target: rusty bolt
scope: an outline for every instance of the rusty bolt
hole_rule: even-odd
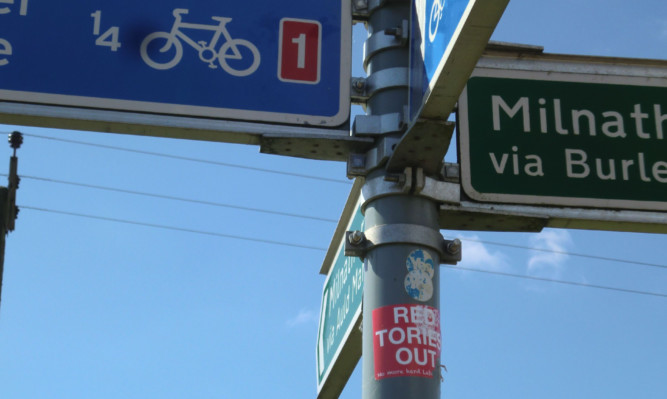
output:
[[[362,93],[365,87],[365,80],[363,79],[354,79],[353,82],[353,86],[355,90]]]
[[[365,238],[363,232],[359,231],[354,231],[349,235],[348,239],[350,244],[355,245],[359,245],[363,242]]]
[[[446,247],[447,252],[452,255],[456,255],[457,254],[461,251],[462,245],[461,241],[458,239],[454,239],[454,240],[447,242]]]
[[[359,10],[363,10],[368,8],[368,1],[366,0],[356,0],[354,4],[356,9]]]

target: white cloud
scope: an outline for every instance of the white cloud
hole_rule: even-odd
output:
[[[458,238],[463,242],[462,253],[462,261],[457,265],[462,268],[482,268],[486,270],[499,271],[507,271],[509,267],[506,256],[498,251],[490,252],[477,235],[466,236],[464,235],[458,235]]]
[[[527,263],[528,271],[532,273],[537,272],[544,277],[545,273],[549,277],[559,277],[568,258],[567,252],[567,248],[572,245],[572,240],[570,234],[565,230],[544,230],[536,235],[532,236],[530,240],[533,247],[547,250],[545,251],[532,251],[532,254]]]
[[[318,318],[318,313],[310,310],[301,309],[298,314],[294,317],[286,321],[286,325],[291,328],[301,325],[313,322],[317,322]]]

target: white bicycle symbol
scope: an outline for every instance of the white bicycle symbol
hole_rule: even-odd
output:
[[[438,27],[440,21],[443,17],[443,12],[445,5],[445,0],[435,0],[431,9],[429,21],[429,41],[432,42],[434,41],[437,33]]]
[[[212,20],[219,21],[218,25],[195,24],[182,22],[182,15],[187,14],[190,10],[177,8],[173,10],[175,20],[170,32],[155,32],[148,35],[141,44],[140,51],[142,59],[152,68],[160,70],[170,69],[181,61],[183,54],[183,41],[198,51],[199,57],[202,61],[208,63],[210,68],[217,68],[215,61],[217,60],[224,71],[232,75],[241,77],[251,75],[260,65],[260,55],[256,46],[244,39],[232,39],[225,25],[233,18],[212,16]],[[203,41],[196,42],[182,32],[180,28],[214,31],[213,36],[209,42]],[[149,46],[152,50],[157,43],[158,52],[163,54],[173,49],[174,53],[173,57],[165,61],[160,60],[156,61],[157,55],[149,55]],[[252,60],[239,61],[232,63],[236,68],[229,65],[229,60],[243,60],[244,54],[248,55],[248,51],[241,51],[245,48],[249,50]],[[218,50],[215,49],[221,36],[223,36],[225,41]]]

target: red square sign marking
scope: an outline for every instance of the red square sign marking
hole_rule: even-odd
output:
[[[278,76],[281,81],[300,83],[319,84],[320,76],[321,42],[321,24],[317,21],[285,18],[281,20],[280,27]]]

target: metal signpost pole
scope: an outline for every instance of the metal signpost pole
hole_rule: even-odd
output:
[[[438,242],[437,207],[433,201],[412,195],[396,193],[370,199],[366,205],[366,236],[369,240],[372,233],[377,233],[378,241],[387,240],[386,244],[373,248],[367,253],[364,277],[363,326],[362,350],[363,371],[362,399],[414,398],[435,399],[440,397],[440,328],[439,305],[440,296],[439,281],[439,251],[423,241]]]
[[[408,74],[409,54],[406,36],[411,7],[411,0],[395,1],[368,1],[368,22],[369,38],[366,45],[364,62],[368,73],[366,83],[369,94],[366,116],[358,117],[356,123],[357,133],[362,129],[366,135],[377,135],[377,145],[372,151],[355,159],[354,155],[350,158],[349,172],[358,168],[366,171],[366,182],[363,188],[365,232],[347,232],[346,254],[365,257],[362,325],[362,399],[418,398],[435,399],[440,397],[440,354],[441,342],[439,304],[440,296],[438,268],[447,244],[439,233],[438,220],[438,204],[434,199],[416,193],[424,177],[418,167],[408,167],[398,173],[386,170],[386,159],[391,153],[392,143],[396,143],[404,131],[402,120],[408,99]],[[376,126],[377,130],[365,129],[369,126]]]
[[[0,187],[0,303],[1,305],[2,287],[4,268],[4,260],[6,240],[6,235],[15,229],[15,220],[18,214],[18,209],[16,206],[16,193],[19,183],[19,177],[17,173],[18,159],[16,156],[16,151],[21,145],[23,141],[22,134],[16,131],[9,135],[10,146],[14,149],[13,154],[10,159],[10,164],[8,180],[8,187]]]
[[[1,306],[2,294],[2,289],[4,269],[4,257],[7,231],[4,220],[7,206],[8,190],[6,187],[0,187],[0,304]]]

